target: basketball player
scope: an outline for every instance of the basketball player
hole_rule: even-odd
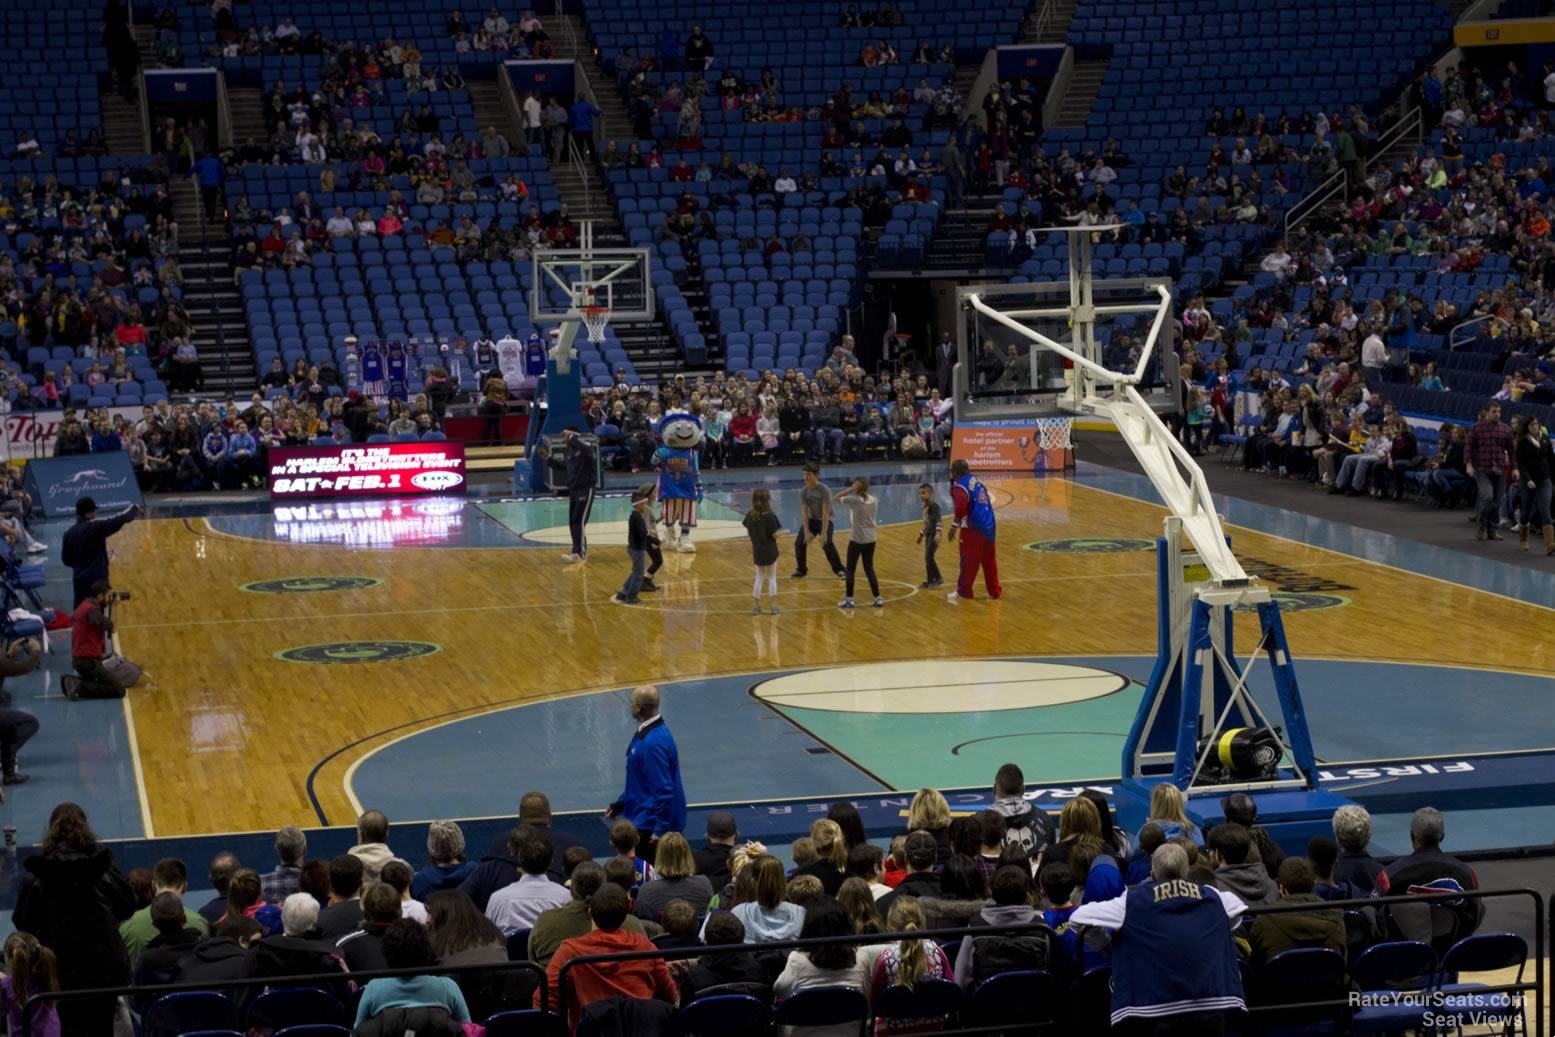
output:
[[[562,557],[565,562],[586,561],[587,555],[586,525],[589,519],[597,484],[598,462],[595,448],[580,435],[576,427],[569,426],[565,429],[566,445],[564,459],[569,499],[569,528],[571,535],[571,552]]]
[[[957,590],[948,595],[948,600],[971,599],[978,570],[982,569],[989,598],[998,599],[1002,593],[997,574],[996,551],[996,517],[987,488],[978,478],[970,473],[970,466],[963,458],[951,462],[950,471],[953,481],[951,493],[955,516],[948,536],[952,540],[961,532],[960,567]]]

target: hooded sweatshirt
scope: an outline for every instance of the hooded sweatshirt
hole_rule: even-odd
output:
[[[1054,841],[1053,825],[1047,815],[1021,796],[1011,796],[995,799],[990,809],[1006,818],[1005,846],[1021,846],[1029,857],[1034,857]]]
[[[1042,920],[1035,909],[1026,904],[1010,905],[990,905],[984,907],[965,924],[969,927],[1023,925]],[[974,938],[966,938],[959,941],[959,948],[954,967],[955,981],[964,988],[970,987],[973,971]]]
[[[769,910],[752,901],[733,907],[733,914],[744,924],[747,943],[761,943],[797,939],[803,924],[805,912],[802,907],[785,901]]]
[[[364,869],[363,884],[365,885],[379,880],[382,867],[395,857],[393,853],[385,843],[364,843],[352,847],[348,852],[362,861]]]
[[[1347,935],[1342,911],[1337,908],[1267,914],[1259,916],[1253,924],[1250,935],[1251,961],[1256,966],[1285,951],[1304,948],[1327,948],[1346,953]],[[1283,898],[1282,903],[1309,903],[1320,905],[1325,902],[1316,894],[1293,894]]]
[[[569,1032],[576,1031],[583,1009],[591,1003],[613,997],[641,999],[656,998],[672,1005],[678,1005],[678,991],[662,958],[597,963],[569,970],[567,1015]],[[547,965],[548,1006],[541,1004],[541,991],[535,991],[534,1008],[548,1007],[553,1011],[559,1011],[560,972],[562,965],[574,957],[635,951],[651,951],[655,948],[644,936],[621,929],[597,930],[564,941]]]
[[[172,977],[173,983],[211,982],[221,980],[247,979],[256,975],[255,962],[239,944],[228,938],[214,937],[201,941],[190,954],[180,959]],[[237,987],[231,994],[236,1000],[241,1000],[245,991]]]
[[[1269,878],[1261,860],[1251,860],[1235,865],[1223,865],[1216,869],[1216,886],[1225,891],[1233,893],[1250,906],[1273,904],[1279,899],[1277,888]]]

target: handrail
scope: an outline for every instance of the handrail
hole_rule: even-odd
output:
[[[1284,224],[1283,243],[1288,244],[1291,231],[1305,219],[1317,211],[1338,193],[1348,193],[1348,174],[1342,167],[1284,213],[1283,220]]]
[[[1450,329],[1448,335],[1448,349],[1452,351],[1456,350],[1460,342],[1467,342],[1468,338],[1459,339],[1458,332],[1462,329],[1476,325],[1486,321],[1492,321],[1503,327],[1510,327],[1510,322],[1494,314],[1487,315],[1461,322]]]
[[[568,164],[578,176],[583,189],[585,210],[589,210],[591,206],[591,192],[589,171],[584,158],[571,132],[566,135],[566,159]]]
[[[219,303],[216,298],[216,285],[209,262],[205,262],[203,279],[206,298],[210,305],[215,324],[216,345],[220,352],[221,372],[230,387],[231,372],[224,324]],[[203,254],[208,244],[207,236],[210,224],[206,210],[204,195],[195,175],[191,174],[189,180],[193,182],[199,226],[200,246]],[[205,371],[203,358],[200,363],[201,374]],[[191,320],[191,338],[194,332]],[[208,261],[208,253],[204,256]]]
[[[1040,43],[1046,31],[1048,25],[1053,19],[1054,0],[1040,0],[1036,14],[1036,22],[1035,29],[1036,41]]]
[[[1407,132],[1414,130],[1423,133],[1423,113],[1420,107],[1416,106],[1405,113],[1386,131],[1378,136],[1375,147],[1370,156],[1363,160],[1363,170],[1369,174],[1374,162],[1380,159],[1388,151],[1402,142]]]
[[[564,37],[570,49],[575,52],[577,48],[577,37],[570,20],[566,16],[563,0],[556,0],[555,7],[555,12],[562,25]]]

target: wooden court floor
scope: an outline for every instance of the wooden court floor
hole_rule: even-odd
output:
[[[284,823],[315,824],[306,779],[329,756],[314,785],[332,823],[351,818],[340,778],[353,761],[383,741],[440,720],[587,690],[742,671],[933,657],[1153,653],[1155,633],[1154,558],[1147,552],[1065,554],[1023,549],[1025,543],[1064,538],[1153,538],[1160,532],[1164,509],[1076,483],[1055,480],[998,482],[1003,601],[950,604],[941,592],[918,591],[923,572],[915,525],[882,526],[877,561],[889,607],[839,612],[840,585],[812,561],[810,579],[790,581],[786,556],[780,570],[782,616],[750,616],[750,554],[745,541],[703,542],[695,556],[669,556],[660,592],[635,609],[610,602],[626,571],[624,550],[597,546],[587,565],[563,565],[559,549],[354,549],[250,540],[218,532],[202,519],[155,518],[134,524],[116,538],[115,584],[136,591],[120,621],[121,649],[155,675],[156,685],[131,691],[130,701],[152,826],[157,836],[271,829]],[[1257,532],[1232,529],[1239,556],[1277,588],[1332,587],[1345,606],[1287,613],[1286,628],[1297,654],[1549,671],[1551,615],[1542,608]],[[302,645],[382,640],[426,642],[441,649],[418,658],[359,665],[291,662],[276,653]],[[365,589],[315,594],[262,594],[239,589],[249,581],[313,576],[367,577],[381,582]],[[494,779],[447,762],[450,783]],[[763,651],[762,627],[781,631],[781,651]],[[513,752],[546,752],[544,731]],[[954,548],[939,557],[954,579]],[[1250,616],[1238,644],[1252,643]]]

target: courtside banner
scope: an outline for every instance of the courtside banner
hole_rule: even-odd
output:
[[[108,516],[131,505],[142,505],[143,499],[133,469],[125,452],[116,451],[103,453],[30,460],[24,469],[24,486],[33,499],[35,507],[42,507],[45,518],[74,517],[76,500],[84,496],[93,498],[101,515]]]
[[[1019,472],[1039,474],[1045,471],[1061,471],[1075,466],[1072,447],[1042,447],[1042,432],[1034,418],[967,422],[957,421],[953,430],[951,460],[966,460],[974,472]]]
[[[268,485],[273,500],[306,497],[345,497],[383,495],[406,496],[457,494],[466,492],[466,478],[464,444],[454,441],[350,445],[334,447],[272,448],[268,453]]]

